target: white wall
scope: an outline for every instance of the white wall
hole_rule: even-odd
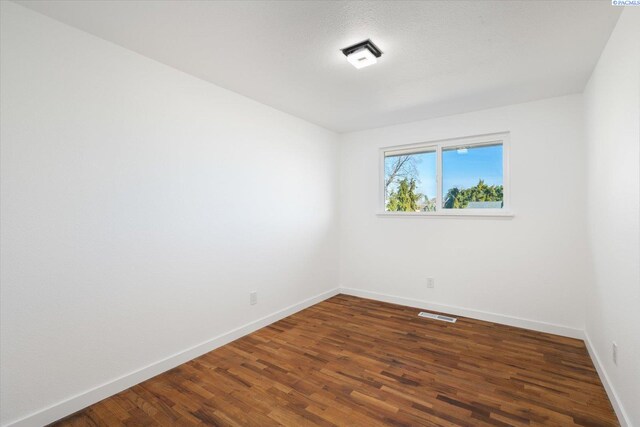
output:
[[[3,425],[274,312],[337,286],[337,137],[333,133],[200,80],[8,2],[2,2],[1,41],[1,207],[1,421]],[[249,307],[249,290],[259,291],[259,305]]]
[[[341,135],[341,175],[340,282],[343,287],[502,315],[484,317],[504,321],[510,316],[559,326],[545,329],[562,333],[579,334],[584,325],[584,289],[588,274],[584,267],[587,254],[585,231],[585,166],[581,94]],[[511,131],[511,173],[513,218],[405,218],[376,216],[379,190],[378,167],[379,147],[497,132]],[[435,289],[426,288],[426,277],[435,278]]]
[[[586,331],[595,351],[632,425],[640,425],[640,116],[640,9],[625,8],[614,31],[585,90],[585,116],[588,156],[588,229],[595,279],[588,291]],[[612,341],[618,344],[618,364],[614,364],[612,358]]]

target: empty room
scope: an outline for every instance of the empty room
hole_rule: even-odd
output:
[[[538,1],[374,1],[0,0],[0,427],[79,426],[640,426],[640,0]]]

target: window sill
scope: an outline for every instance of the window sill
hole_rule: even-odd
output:
[[[397,217],[410,218],[430,218],[428,217],[437,218],[500,218],[509,219],[514,217],[514,213],[510,211],[494,211],[488,212],[468,211],[438,212],[388,212],[378,212],[376,215],[380,217]]]

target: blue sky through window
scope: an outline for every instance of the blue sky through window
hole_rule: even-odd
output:
[[[436,152],[428,152],[426,153],[422,153],[415,155],[416,159],[416,166],[418,174],[418,178],[417,191],[425,195],[430,199],[436,198]]]
[[[442,154],[443,180],[443,197],[452,187],[463,188],[469,188],[477,185],[480,178],[488,185],[503,185],[503,154],[502,145],[493,145],[491,146],[470,147],[465,150],[460,147],[448,149],[443,149]]]
[[[415,167],[415,172],[409,175],[416,177],[417,191],[425,195],[430,199],[434,199],[436,196],[436,151],[411,154],[412,163]],[[385,170],[390,170],[395,163],[397,162],[398,156],[387,156],[385,159]],[[389,189],[396,189],[398,178],[396,181]],[[417,176],[413,174],[417,172]]]

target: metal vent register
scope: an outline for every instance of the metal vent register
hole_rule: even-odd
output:
[[[456,323],[457,319],[452,317],[426,312],[420,312],[419,315],[421,317],[429,318],[431,319],[443,321],[451,323]]]

